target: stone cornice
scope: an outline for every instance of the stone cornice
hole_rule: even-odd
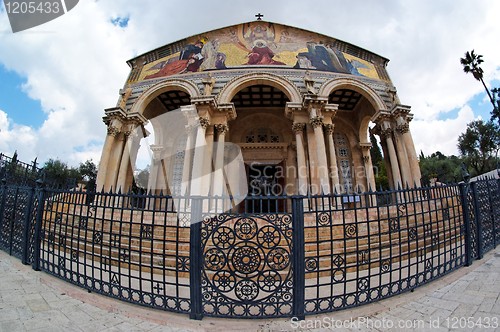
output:
[[[119,107],[113,107],[115,108],[111,108],[105,109],[105,116],[103,117],[103,121],[106,125],[110,125],[111,120],[116,119],[123,121],[122,122],[126,120],[127,116],[126,112],[121,108]]]
[[[128,121],[133,123],[137,125],[143,125],[147,123],[149,121],[143,115],[137,112],[132,112],[134,113],[128,113],[126,117]]]
[[[200,96],[198,97],[191,97],[191,103],[197,106],[202,105],[208,105],[212,108],[216,109],[217,107],[217,102],[214,96]]]
[[[226,116],[228,120],[232,120],[236,119],[237,116],[235,108],[234,103],[227,103],[225,104],[219,104],[217,108],[218,111],[221,112],[226,113]]]
[[[303,105],[304,104],[300,103],[287,102],[286,105],[285,110],[285,114],[287,118],[292,119],[295,112],[296,113],[303,112]]]

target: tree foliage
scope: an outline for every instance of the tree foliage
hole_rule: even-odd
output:
[[[50,159],[44,164],[43,169],[46,181],[52,184],[64,186],[71,184],[75,186],[78,182],[82,182],[85,184],[95,184],[95,180],[97,175],[97,167],[92,160],[88,160],[77,167],[70,167],[63,161],[56,159]]]
[[[442,183],[455,183],[461,181],[461,168],[462,160],[458,157],[453,155],[451,156],[446,156],[438,151],[429,156],[425,157],[421,151],[419,162],[422,178],[421,180],[423,185],[429,185],[432,179]]]
[[[481,120],[477,120],[468,124],[467,127],[466,132],[461,134],[458,139],[458,148],[461,154],[465,159],[466,164],[474,170],[471,175],[476,176],[496,168],[496,158],[500,144],[500,128],[492,121],[485,122]]]

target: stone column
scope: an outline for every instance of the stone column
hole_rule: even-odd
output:
[[[215,161],[214,173],[213,186],[214,190],[213,192],[214,196],[220,196],[224,195],[225,184],[223,171],[224,161],[224,151],[225,135],[228,130],[228,124],[216,124],[215,127],[217,134],[217,139]]]
[[[123,193],[127,192],[129,188],[126,188],[126,183],[128,172],[130,165],[130,153],[132,146],[131,131],[127,131],[123,133],[124,137],[124,147],[122,155],[118,173],[116,189],[121,191]]]
[[[204,181],[207,175],[202,173],[204,172],[205,154],[206,146],[207,148],[205,133],[206,135],[206,130],[210,124],[209,118],[200,118],[196,136],[194,157],[193,158],[193,168],[191,182],[191,195],[207,195],[204,189]]]
[[[408,123],[398,127],[398,129],[402,135],[404,144],[406,151],[408,159],[411,172],[412,180],[414,181],[410,184],[419,187],[421,186],[421,171],[420,171],[418,159],[411,134],[409,131],[409,127]]]
[[[410,166],[408,159],[407,154],[403,140],[402,135],[398,128],[394,132],[394,136],[396,144],[397,154],[402,179],[403,189],[412,184],[412,180]]]
[[[323,124],[322,118],[317,116],[310,120],[311,125],[314,129],[314,135],[317,146],[316,152],[318,163],[317,171],[320,182],[320,186],[321,190],[320,194],[329,194],[330,190],[328,172],[328,165],[326,153],[325,142],[322,128]]]
[[[287,148],[287,156],[285,161],[285,165],[286,183],[283,189],[283,195],[294,195],[297,191],[296,187],[297,185],[296,180],[298,177],[296,173],[293,169],[295,168],[296,153],[297,149],[296,142],[295,144],[291,143]]]
[[[116,138],[120,134],[120,129],[112,123],[109,123],[107,129],[107,134],[101,156],[99,164],[99,169],[96,181],[96,190],[100,191],[101,190],[109,190],[105,186],[106,179],[112,175],[108,173],[108,167],[109,161]]]
[[[190,125],[186,125],[187,138],[184,156],[183,167],[182,179],[181,186],[181,196],[185,196],[189,195],[189,186],[191,177],[191,173],[192,169],[191,169],[194,151],[195,138],[194,137],[195,134],[194,127]]]
[[[373,166],[370,153],[371,145],[371,143],[360,143],[360,147],[362,151],[362,157],[364,164],[367,186],[368,186],[365,191],[370,191],[368,190],[374,191],[376,190],[375,177],[373,171]]]
[[[161,163],[164,151],[164,147],[160,145],[151,145],[150,148],[152,152],[152,157],[149,177],[148,180],[148,193],[154,194],[158,192],[162,189],[166,189],[160,186],[161,179],[163,171],[161,169]]]
[[[335,124],[327,124],[323,126],[327,137],[329,151],[330,163],[330,176],[332,180],[332,192],[340,193],[341,192],[339,176],[339,169],[337,163],[336,152],[333,135],[334,129]]]
[[[392,170],[391,167],[389,156],[389,154],[386,141],[379,131],[377,134],[380,138],[380,144],[381,144],[384,162],[385,167],[388,179],[389,187],[394,188],[395,186],[393,180]]]
[[[381,135],[385,140],[387,148],[389,154],[389,158],[391,166],[391,170],[393,177],[394,189],[402,188],[402,185],[400,173],[400,169],[395,149],[392,138],[392,128],[388,126],[381,130]]]
[[[117,182],[119,169],[123,153],[126,138],[125,133],[121,132],[115,138],[115,142],[112,149],[108,162],[107,170],[107,174],[105,184],[105,190],[107,191],[112,190],[116,192],[117,190]]]
[[[306,162],[305,152],[303,140],[303,132],[305,127],[305,123],[295,123],[292,125],[292,129],[294,132],[296,137],[297,159],[297,167],[298,189],[298,193],[301,195],[307,195],[308,189],[308,180],[307,176],[308,172]]]

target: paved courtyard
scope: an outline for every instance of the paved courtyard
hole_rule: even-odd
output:
[[[314,331],[403,331],[407,330],[428,331],[500,331],[500,248],[488,252],[482,260],[474,262],[472,266],[460,269],[423,287],[418,288],[412,293],[407,293],[351,310],[347,310],[316,316],[308,316],[306,320],[301,322],[288,319],[260,320],[223,319],[205,318],[201,321],[190,320],[187,315],[176,314],[140,307],[86,291],[42,272],[33,271],[30,266],[23,266],[19,260],[0,250],[0,332],[27,331],[267,331],[297,331],[301,330]]]

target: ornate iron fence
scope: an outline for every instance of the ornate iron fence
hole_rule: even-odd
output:
[[[413,289],[472,262],[496,246],[499,237],[500,193],[500,180],[484,180],[477,183],[360,194],[355,197],[335,195],[278,197],[268,196],[250,196],[238,205],[232,205],[232,198],[214,197],[175,198],[162,195],[99,193],[14,186],[3,183],[0,187],[0,248],[20,258],[36,270],[42,270],[86,289],[133,303],[164,310],[189,314],[191,318],[200,319],[204,316],[225,317],[299,317],[362,305]],[[381,197],[391,204],[381,205]]]

